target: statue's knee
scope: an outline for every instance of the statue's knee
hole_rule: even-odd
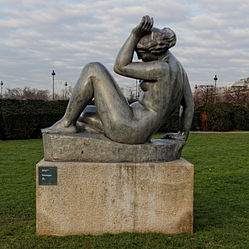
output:
[[[98,62],[90,62],[92,63],[88,63],[83,70],[95,70],[104,69],[105,68],[104,65]]]
[[[81,76],[86,75],[90,76],[94,75],[98,75],[104,72],[105,70],[106,72],[105,66],[98,62],[92,62],[90,63],[89,63],[82,69]]]
[[[108,74],[108,70],[106,69],[104,65],[98,62],[94,62],[87,64],[84,68],[81,75],[87,75],[88,77],[95,76],[100,79],[101,79],[105,76],[104,75]]]

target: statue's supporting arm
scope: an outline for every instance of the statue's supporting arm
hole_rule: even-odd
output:
[[[189,83],[187,81],[187,85],[186,83],[185,86],[183,98],[181,103],[182,105],[182,110],[180,111],[179,124],[179,130],[180,134],[184,136],[186,141],[189,134],[190,128],[191,130],[192,121],[194,113],[194,103],[193,99],[192,94]]]
[[[186,78],[183,97],[181,103],[180,111],[179,116],[179,132],[177,133],[167,133],[161,138],[164,139],[172,139],[177,140],[186,141],[188,137],[190,129],[191,129],[192,121],[194,113],[194,103],[189,83],[187,78]]]

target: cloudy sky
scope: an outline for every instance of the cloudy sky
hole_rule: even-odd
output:
[[[56,73],[55,80],[57,92],[62,88],[66,80],[73,87],[83,66],[89,62],[98,61],[106,65],[120,85],[125,88],[134,86],[134,81],[117,75],[112,70],[115,58],[120,48],[134,26],[138,24],[143,15],[153,16],[156,27],[171,27],[177,35],[177,45],[170,50],[180,60],[188,74],[192,88],[196,84],[213,84],[214,74],[218,74],[218,85],[226,85],[242,78],[249,77],[249,0],[194,0],[190,1],[178,0],[56,0],[0,0],[0,78],[4,83],[5,88],[27,87],[52,90],[52,82],[51,73],[54,68]]]

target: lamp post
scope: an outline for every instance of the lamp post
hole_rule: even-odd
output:
[[[65,83],[65,90],[64,99],[66,99],[67,89],[67,85],[68,85],[66,81]]]
[[[215,85],[214,98],[214,103],[216,103],[216,83],[218,79],[216,74],[214,77]]]
[[[54,77],[56,74],[53,69],[52,73],[53,85],[53,101],[54,99]]]
[[[0,84],[1,86],[1,98],[3,98],[2,89],[3,91],[3,84],[4,84],[2,80]]]
[[[196,104],[198,102],[198,98],[197,93],[198,86],[199,85],[195,84],[195,94],[194,92],[195,100]]]

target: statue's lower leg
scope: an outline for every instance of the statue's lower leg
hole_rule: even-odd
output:
[[[76,125],[77,120],[80,115],[89,102],[93,97],[93,89],[90,75],[89,74],[89,70],[87,65],[83,70],[79,79],[74,89],[65,113],[65,114],[62,119],[56,122],[55,124],[48,128],[42,130],[42,133],[57,133],[64,134],[75,133],[77,132]]]

